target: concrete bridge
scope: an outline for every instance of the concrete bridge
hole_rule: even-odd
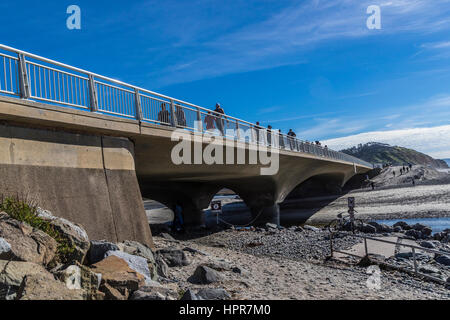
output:
[[[143,196],[171,206],[178,202],[183,206],[186,223],[190,225],[202,224],[203,211],[217,192],[223,188],[230,188],[240,195],[251,209],[256,222],[279,221],[279,205],[296,186],[314,176],[326,183],[341,186],[354,175],[372,169],[372,165],[350,156],[259,128],[248,122],[226,115],[218,114],[192,104],[12,48],[0,45],[0,192],[5,195],[12,194],[30,198],[55,214],[82,224],[92,239],[105,239],[116,241],[130,239],[153,245],[142,201]],[[181,164],[174,164],[172,151],[179,142],[172,139],[174,132],[189,138],[200,147],[201,155],[210,146],[231,145],[232,154],[227,153],[225,163],[204,164],[195,160],[195,156]],[[280,169],[270,175],[261,175],[262,170],[271,164],[249,161],[254,154],[276,157]]]

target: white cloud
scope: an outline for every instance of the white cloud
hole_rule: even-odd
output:
[[[446,125],[436,127],[407,129],[387,131],[378,131],[362,133],[355,135],[327,140],[323,143],[327,145],[332,149],[339,150],[358,145],[359,143],[378,142],[414,149],[439,159],[446,158],[450,158],[450,125]]]

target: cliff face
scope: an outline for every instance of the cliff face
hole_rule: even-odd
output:
[[[391,163],[394,165],[400,165],[409,164],[430,166],[434,168],[449,168],[446,162],[442,160],[435,159],[427,155],[411,149],[374,142],[372,142],[362,145],[361,145],[340,151],[372,163]]]

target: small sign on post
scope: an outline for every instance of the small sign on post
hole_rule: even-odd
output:
[[[222,212],[222,204],[220,200],[216,200],[211,202],[211,212],[216,214],[216,218],[217,226],[219,223],[219,214],[223,213]]]

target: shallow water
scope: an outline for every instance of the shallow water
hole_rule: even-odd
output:
[[[442,231],[445,229],[450,228],[450,217],[445,217],[441,218],[425,218],[409,219],[387,220],[376,220],[376,222],[385,224],[391,226],[397,222],[402,221],[404,221],[410,225],[415,225],[413,224],[419,223],[427,226],[431,228],[432,230],[432,234],[434,234]]]

